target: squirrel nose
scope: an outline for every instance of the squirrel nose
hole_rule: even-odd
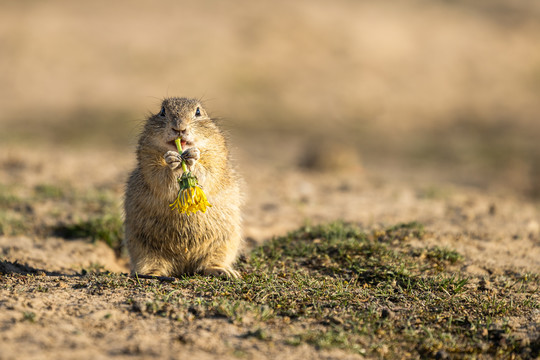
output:
[[[185,122],[181,121],[178,121],[172,124],[174,125],[172,126],[173,130],[174,130],[181,133],[185,133],[187,128],[187,124]]]

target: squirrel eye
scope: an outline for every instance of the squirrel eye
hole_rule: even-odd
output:
[[[198,106],[196,110],[195,116],[201,116],[200,108]]]
[[[165,115],[165,110],[164,106],[162,106],[160,111],[159,116],[160,116],[164,117]]]

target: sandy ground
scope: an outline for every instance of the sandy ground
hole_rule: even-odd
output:
[[[378,173],[362,167],[359,161],[330,171],[320,164],[310,169],[302,169],[297,166],[304,150],[291,145],[286,160],[271,152],[264,160],[254,151],[247,152],[237,151],[237,158],[246,182],[245,231],[246,249],[307,223],[317,223],[340,219],[360,224],[367,232],[402,222],[417,221],[425,225],[427,236],[412,246],[436,245],[455,249],[466,257],[459,271],[464,275],[485,275],[501,273],[511,269],[536,272],[540,269],[540,212],[537,205],[521,200],[510,194],[492,194],[478,189],[458,187],[446,184],[405,183],[391,172]],[[243,356],[250,358],[348,358],[354,356],[340,350],[318,351],[306,345],[295,347],[282,345],[272,346],[244,338],[237,326],[222,319],[199,319],[186,325],[132,311],[132,305],[126,303],[126,289],[101,292],[76,286],[82,283],[78,277],[82,268],[96,267],[115,272],[127,272],[126,260],[116,258],[114,252],[101,241],[95,244],[86,239],[65,240],[61,238],[29,234],[17,236],[0,236],[0,248],[4,263],[2,271],[15,274],[30,271],[36,277],[0,276],[0,359],[78,358],[83,359],[120,358],[238,358],[230,349],[242,342]],[[16,183],[21,190],[32,188],[37,182],[56,183],[72,182],[77,188],[108,187],[121,198],[122,182],[133,163],[131,153],[97,153],[81,150],[69,153],[51,149],[34,153],[19,148],[2,155],[1,177],[5,183]],[[36,204],[35,211],[49,221],[46,204]],[[134,301],[144,303],[149,293],[141,293]],[[20,166],[16,171],[5,165],[17,162]],[[24,321],[27,313],[35,313],[33,321]]]
[[[278,152],[267,152],[267,158],[260,159],[258,152],[243,152],[236,149],[237,162],[245,182],[244,232],[247,249],[275,236],[282,235],[302,225],[341,220],[357,223],[368,231],[383,228],[397,223],[415,221],[423,223],[430,235],[424,241],[453,248],[464,254],[478,266],[488,269],[492,267],[514,267],[537,271],[540,267],[539,212],[538,205],[508,192],[490,192],[449,184],[428,182],[412,179],[404,183],[399,175],[391,171],[378,171],[363,168],[359,160],[332,170],[319,163],[309,168],[300,167],[306,149],[293,144]],[[19,185],[23,191],[42,183],[70,184],[81,191],[89,191],[93,188],[108,188],[115,193],[120,208],[124,181],[135,160],[130,153],[80,151],[67,155],[61,150],[48,149],[39,153],[25,154],[26,149],[13,150],[0,159],[5,164],[16,159],[26,165],[16,171],[4,166],[1,177]],[[51,271],[62,271],[80,264],[100,263],[112,271],[127,270],[125,261],[118,261],[105,244],[88,244],[83,241],[65,241],[59,237],[22,236],[0,237],[3,253],[11,259]],[[45,203],[36,205],[36,215],[43,215],[45,224],[50,206]],[[287,151],[290,158],[280,159],[281,151]]]

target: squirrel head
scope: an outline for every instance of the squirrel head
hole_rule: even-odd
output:
[[[192,146],[202,147],[217,131],[217,127],[210,118],[199,100],[186,98],[178,98],[167,98],[163,100],[159,112],[150,116],[148,120],[143,133],[146,137],[145,142],[150,142],[152,146],[158,150],[164,151],[171,150],[176,151],[175,139],[180,138],[184,150]]]

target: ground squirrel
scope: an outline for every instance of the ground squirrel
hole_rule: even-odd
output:
[[[229,163],[229,154],[223,134],[215,123],[208,115],[198,100],[185,98],[167,98],[162,103],[160,111],[148,118],[139,140],[137,150],[137,166],[129,177],[125,195],[125,243],[130,256],[132,271],[140,274],[162,276],[176,276],[196,273],[237,278],[239,273],[232,268],[241,243],[241,201],[239,177]],[[189,216],[170,209],[169,205],[176,198],[179,188],[177,178],[182,174],[181,159],[197,177],[212,206],[204,213],[198,212]],[[181,156],[177,151],[174,140],[180,136],[183,150]]]

